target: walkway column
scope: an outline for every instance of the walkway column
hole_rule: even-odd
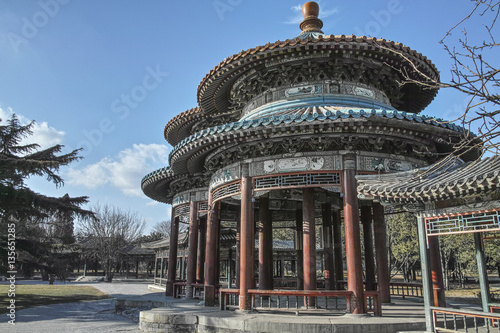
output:
[[[432,286],[431,269],[429,256],[429,252],[427,247],[427,243],[425,229],[425,221],[423,217],[417,216],[417,221],[418,235],[420,255],[421,267],[422,280],[423,292],[425,315],[426,323],[426,332],[434,332],[434,324],[432,312],[430,308],[433,304],[433,295]]]
[[[232,272],[232,250],[231,246],[229,246],[228,251],[228,257],[226,269],[226,273],[228,284],[227,288],[232,288],[232,277],[233,279]]]
[[[235,288],[238,289],[240,288],[240,258],[241,236],[241,207],[240,209],[237,213],[237,218],[236,216],[237,221],[236,240],[236,241],[235,248],[236,246],[235,255],[235,273],[236,275]]]
[[[489,284],[484,255],[484,246],[481,237],[482,233],[475,232],[474,235],[476,253],[476,257],[478,269],[478,274],[480,287],[482,304],[483,312],[490,312],[488,304],[490,297],[490,291]]]
[[[334,266],[335,274],[334,272],[335,289],[339,289],[339,281],[344,280],[343,258],[342,247],[342,236],[341,229],[342,225],[341,216],[341,210],[336,210],[332,215],[333,232],[334,254]]]
[[[316,244],[315,221],[314,189],[315,188],[303,188],[303,198],[302,203],[303,207],[303,258],[304,268],[303,266],[304,274],[304,290],[317,290],[316,267]],[[315,298],[309,297],[309,306],[315,306]]]
[[[322,206],[323,235],[324,261],[325,290],[332,290],[336,289],[334,269],[333,260],[333,252],[332,229],[332,214],[331,207],[330,203],[324,203]]]
[[[177,255],[178,240],[179,218],[177,217],[172,217],[171,223],[171,227],[169,247],[169,252],[168,267],[167,276],[166,289],[165,296],[173,296],[173,285],[175,281],[176,277]]]
[[[375,250],[377,266],[377,281],[380,294],[381,303],[391,303],[390,288],[390,280],[388,260],[387,236],[384,212],[384,207],[379,203],[374,202],[372,206],[373,212],[375,243]]]
[[[432,274],[432,280],[434,292],[434,306],[442,307],[446,307],[445,292],[444,288],[443,275],[441,263],[441,256],[440,251],[439,240],[438,236],[432,236],[428,238],[430,259]]]
[[[196,270],[197,258],[198,248],[197,250],[198,242],[198,203],[193,201],[190,202],[189,225],[189,245],[187,263],[186,286],[186,298],[193,298],[193,288],[192,284],[196,283]]]
[[[254,282],[254,249],[255,245],[254,222],[254,216],[252,200],[252,179],[249,175],[248,164],[244,164],[242,169],[241,192],[241,238],[240,261],[240,284],[239,307],[240,310],[251,310],[251,295],[248,294],[248,290],[253,288]]]
[[[363,227],[363,231],[365,254],[365,269],[366,283],[365,290],[369,291],[376,290],[375,285],[375,267],[374,256],[373,241],[372,220],[372,216],[371,205],[369,206],[361,206],[361,220]]]
[[[272,234],[272,225],[271,216],[269,208],[269,198],[261,197],[259,200],[259,223],[258,221],[259,229],[259,290],[273,290],[273,257]]]
[[[198,222],[199,223],[198,250],[197,258],[196,273],[196,283],[204,283],[204,269],[205,261],[206,239],[206,217],[203,218],[200,218]]]
[[[204,290],[205,306],[215,306],[215,289],[218,282],[216,277],[218,264],[217,259],[218,230],[219,226],[220,202],[213,203],[212,193],[209,193],[208,205],[209,209],[207,220],[207,237],[205,253],[205,281]]]
[[[295,239],[296,261],[296,267],[297,283],[296,290],[303,290],[304,288],[303,262],[303,216],[302,209],[296,209],[296,226]]]
[[[158,271],[157,263],[158,261],[157,254],[155,254],[155,259],[154,274],[154,284],[156,284],[156,279]]]
[[[345,234],[348,283],[348,290],[354,292],[354,298],[351,305],[352,313],[357,314],[361,314],[366,313],[363,286],[363,281],[361,255],[360,233],[359,220],[359,214],[357,194],[357,183],[355,178],[356,170],[356,160],[354,155],[344,157],[344,214]]]
[[[163,256],[161,257],[160,272],[159,284],[161,287],[163,280],[162,282],[164,271],[163,260],[164,260]]]

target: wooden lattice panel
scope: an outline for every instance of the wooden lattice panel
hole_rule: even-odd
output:
[[[176,207],[174,210],[174,218],[177,217],[179,217],[179,222],[184,223],[189,223],[189,218],[190,204],[184,204],[186,205],[181,205]]]
[[[305,173],[281,175],[262,177],[255,178],[255,190],[274,188],[299,187],[319,185],[319,186],[326,185],[340,185],[340,174],[336,172],[334,173]]]
[[[208,211],[208,202],[206,201],[202,202],[199,202],[198,207],[198,211],[200,212],[204,212]]]
[[[238,180],[238,182],[231,183],[227,185],[220,187],[213,191],[213,201],[216,201],[223,198],[234,195],[240,194],[241,188],[241,184]]]
[[[427,218],[426,221],[426,230],[427,236],[431,236],[449,234],[480,232],[488,231],[488,232],[500,230],[500,208],[495,210],[484,211],[453,215]]]

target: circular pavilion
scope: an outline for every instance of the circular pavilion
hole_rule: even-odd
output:
[[[229,57],[216,66],[202,79],[197,92],[198,106],[173,118],[165,127],[164,137],[174,148],[169,156],[169,166],[148,174],[142,181],[143,192],[154,200],[172,205],[172,230],[169,247],[171,262],[177,258],[177,223],[189,223],[189,248],[186,288],[191,295],[193,286],[203,284],[205,305],[214,305],[219,284],[217,255],[221,224],[236,230],[236,286],[240,309],[251,309],[250,289],[273,290],[272,229],[284,227],[295,229],[297,288],[313,292],[317,287],[316,225],[322,225],[325,289],[336,289],[344,276],[343,266],[347,266],[347,289],[352,293],[351,312],[366,313],[365,293],[377,288],[382,302],[390,301],[384,208],[376,201],[358,200],[356,175],[388,174],[428,166],[453,151],[453,145],[461,140],[463,128],[419,114],[436,96],[437,90],[423,88],[417,84],[401,84],[405,79],[402,73],[418,79],[414,66],[431,79],[439,79],[439,72],[429,59],[404,45],[383,39],[353,36],[323,34],[318,5],[309,1],[303,8],[304,21],[300,24],[301,33],[297,37],[252,48]],[[172,295],[176,278],[175,265],[169,265],[167,277],[167,295]],[[479,157],[473,152],[461,157],[471,161]],[[254,262],[258,257],[258,271],[255,275]],[[256,237],[259,241],[258,255],[255,248]],[[343,223],[345,239],[340,238]],[[363,228],[363,241],[360,236],[360,224]],[[343,241],[346,259],[343,263]],[[364,263],[361,252],[364,243]]]

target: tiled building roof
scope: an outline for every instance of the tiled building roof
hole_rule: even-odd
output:
[[[437,201],[479,194],[485,194],[500,191],[500,156],[496,156],[466,163],[445,164],[441,162],[425,168],[404,172],[389,174],[357,176],[358,184],[358,197],[362,199],[374,199],[392,203],[422,202]]]

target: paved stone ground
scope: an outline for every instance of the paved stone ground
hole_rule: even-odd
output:
[[[56,304],[16,311],[16,326],[7,324],[8,317],[4,314],[0,322],[0,332],[13,332],[17,333],[32,332],[61,332],[66,333],[103,332],[107,333],[118,332],[139,332],[137,322],[140,309],[115,314],[114,299],[98,301]],[[198,313],[210,318],[230,319],[249,324],[255,322],[259,325],[263,322],[270,324],[277,322],[284,324],[289,324],[303,322],[325,322],[331,324],[352,323],[353,319],[348,316],[335,317],[323,316],[310,316],[304,313],[299,316],[281,315],[265,313],[243,315],[230,311],[221,312],[216,308],[205,308],[198,305],[198,301],[166,298],[163,292],[150,290],[145,282],[139,283],[125,282],[103,283],[88,282],[78,283],[73,282],[69,285],[87,285],[92,286],[108,294],[115,299],[119,299],[166,302],[165,307],[154,311],[160,311],[182,313]],[[416,299],[403,301],[396,297],[393,304],[384,306],[384,317],[378,318],[356,318],[354,321],[360,324],[366,320],[375,321],[379,324],[401,322],[420,322],[424,320],[422,303]],[[45,284],[48,282],[36,281],[17,281],[17,284]]]
[[[72,333],[103,332],[138,332],[138,312],[125,314],[115,314],[114,299],[96,301],[57,304],[24,309],[16,312],[16,325],[7,324],[8,317],[4,313],[0,322],[0,332],[24,333],[29,332],[39,333],[52,332]],[[129,283],[120,282],[116,283],[67,283],[67,285],[87,285],[92,286],[108,294],[113,298],[122,299],[157,300],[165,300],[163,293],[148,290],[147,283]],[[47,282],[37,281],[21,281],[16,284],[47,284]]]

